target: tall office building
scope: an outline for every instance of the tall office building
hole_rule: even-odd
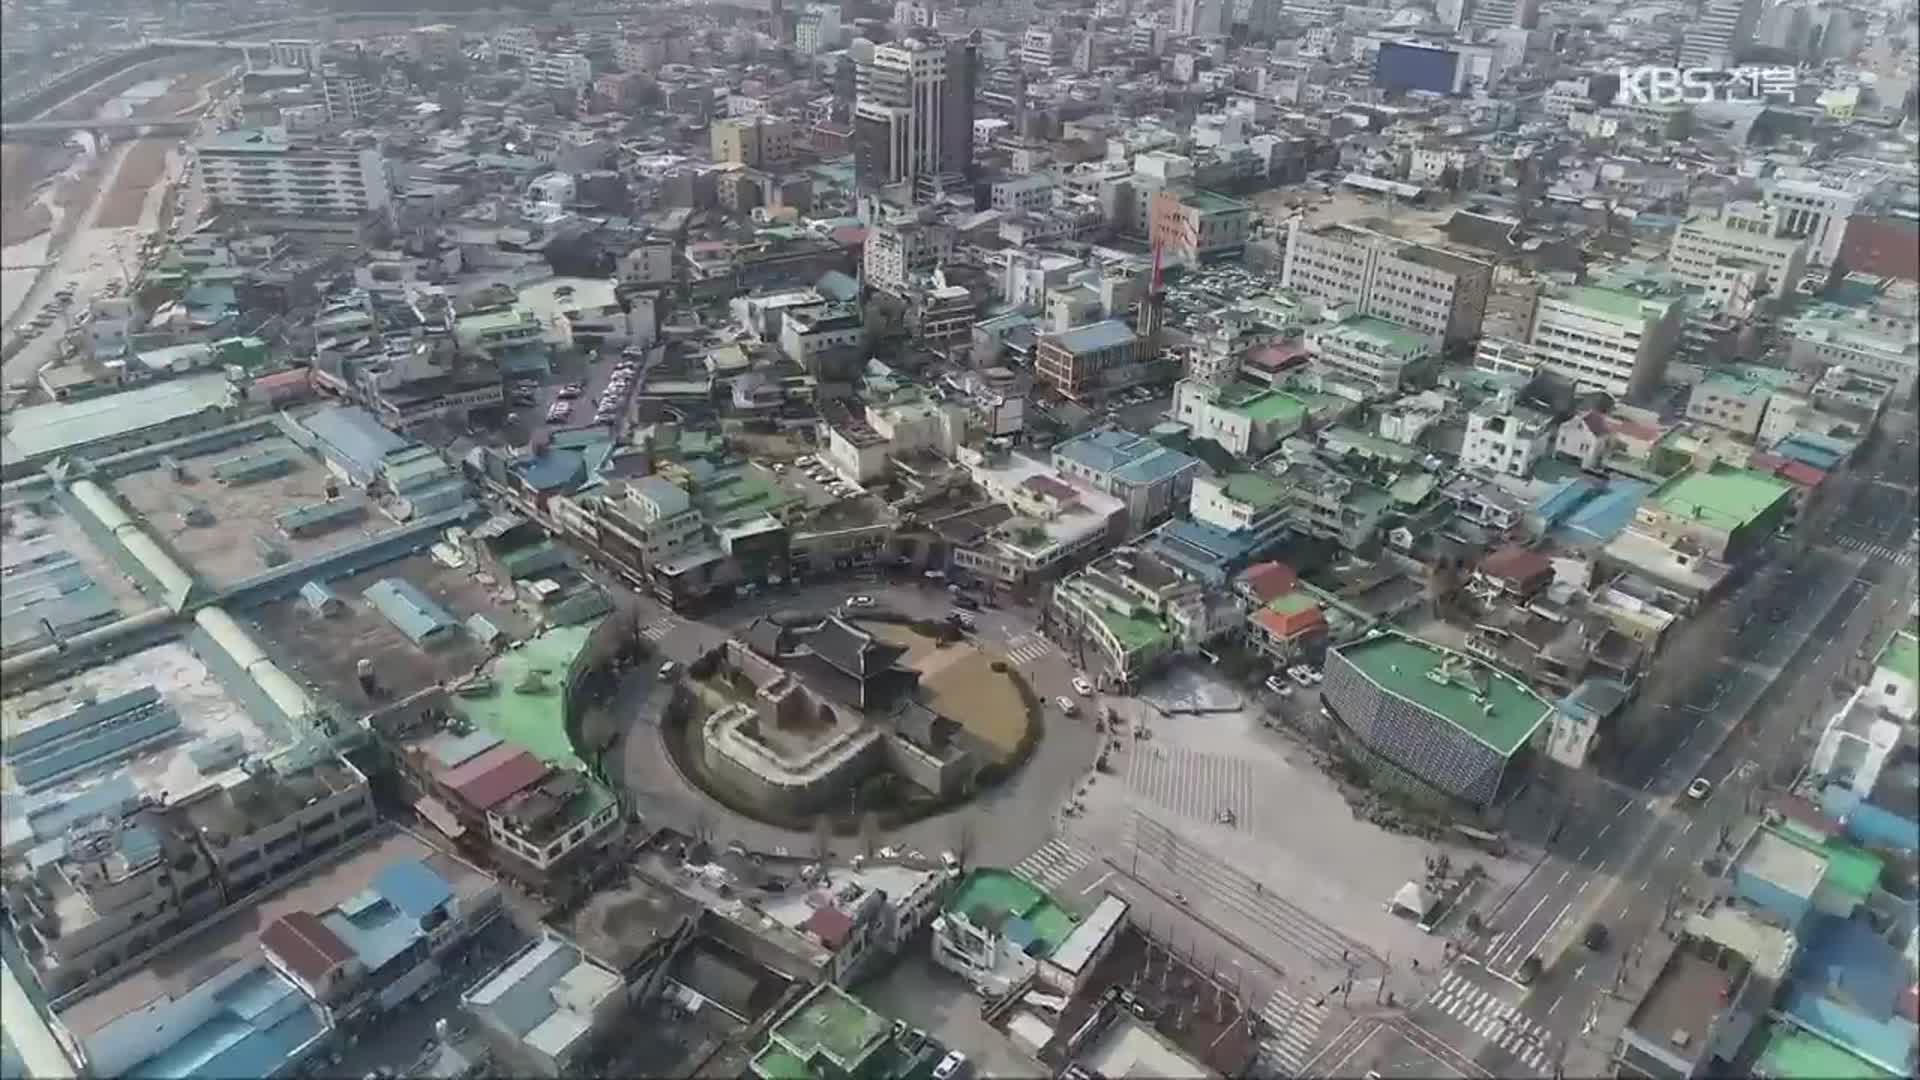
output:
[[[1683,35],[1678,64],[1684,68],[1731,68],[1753,43],[1755,30],[1760,18],[1761,0],[1701,0],[1699,14]]]
[[[977,34],[953,42],[912,38],[897,44],[852,49],[856,65],[855,145],[856,171],[860,187],[869,191],[888,184],[966,174],[971,165],[978,40]]]
[[[1538,25],[1539,0],[1466,0],[1467,15],[1466,23],[1474,27],[1491,30],[1518,28],[1533,29]]]
[[[1226,33],[1227,0],[1175,0],[1173,8],[1173,33],[1178,36],[1222,36]]]

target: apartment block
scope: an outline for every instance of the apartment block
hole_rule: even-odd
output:
[[[1344,314],[1372,315],[1441,339],[1447,347],[1479,336],[1493,277],[1492,266],[1480,260],[1353,226],[1337,225],[1309,228],[1296,221],[1290,227],[1282,284],[1329,307],[1339,306]]]
[[[1439,343],[1436,335],[1376,317],[1360,315],[1311,331],[1307,338],[1309,350],[1319,364],[1340,377],[1382,395],[1397,394],[1407,376],[1438,359]]]
[[[583,93],[592,82],[592,65],[587,57],[577,52],[538,53],[527,62],[525,72],[529,85],[543,90],[576,94]]]
[[[377,150],[337,148],[290,138],[284,127],[227,130],[200,142],[198,149],[199,166],[208,197],[215,204],[236,210],[297,218],[357,216],[388,212],[392,200],[387,161]]]
[[[1603,391],[1619,398],[1638,398],[1658,388],[1680,337],[1686,304],[1679,293],[1636,283],[1624,288],[1595,285],[1548,287],[1538,295],[1528,342],[1541,368],[1573,383],[1578,389]]]
[[[792,160],[795,148],[795,133],[793,125],[785,119],[763,115],[714,120],[710,128],[711,153],[715,163],[744,165],[754,168],[771,168],[780,166]]]
[[[1252,208],[1248,203],[1209,191],[1183,191],[1169,188],[1154,192],[1150,213],[1150,235],[1166,259],[1175,263],[1192,265],[1219,257],[1238,255],[1246,245]]]
[[[1761,272],[1760,291],[1783,300],[1792,297],[1806,266],[1806,241],[1783,233],[1784,217],[1777,207],[1755,202],[1735,202],[1724,208],[1718,219],[1696,217],[1682,224],[1676,231],[1669,250],[1669,267],[1689,284],[1715,292],[1719,268],[1728,263],[1757,266]]]

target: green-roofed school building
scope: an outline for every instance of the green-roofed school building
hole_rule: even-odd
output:
[[[1668,543],[1689,539],[1703,555],[1732,565],[1760,553],[1769,537],[1786,522],[1792,507],[1792,485],[1776,476],[1755,470],[1717,464],[1705,469],[1689,469],[1670,478],[1647,495],[1636,512],[1635,528]]]
[[[1322,692],[1323,705],[1368,752],[1443,793],[1479,806],[1493,801],[1516,754],[1531,741],[1550,715],[1550,704],[1519,681],[1472,658],[1398,633],[1378,633],[1329,653]]]

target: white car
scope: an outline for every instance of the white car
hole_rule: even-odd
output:
[[[1296,665],[1287,669],[1287,674],[1293,682],[1302,687],[1308,687],[1312,686],[1311,673],[1305,666]]]
[[[935,1067],[932,1073],[933,1080],[963,1080],[969,1063],[967,1057],[959,1051],[949,1051]]]
[[[1073,716],[1077,714],[1077,704],[1070,698],[1065,696],[1061,696],[1056,699],[1056,704],[1064,715],[1069,716]]]
[[[854,608],[868,608],[874,606],[874,601],[872,597],[867,595],[856,595],[848,598],[847,605]]]
[[[1083,696],[1091,696],[1094,691],[1094,687],[1088,680],[1083,677],[1076,677],[1072,680],[1072,684],[1076,692]]]
[[[1712,791],[1712,783],[1704,777],[1697,777],[1692,781],[1687,789],[1688,797],[1696,801],[1704,801]]]
[[[1282,697],[1290,697],[1293,692],[1293,685],[1281,680],[1278,675],[1270,675],[1265,680],[1266,687],[1272,692]]]

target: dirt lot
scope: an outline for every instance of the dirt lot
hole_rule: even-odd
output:
[[[34,199],[35,191],[43,181],[61,171],[72,160],[72,149],[41,144],[20,143],[0,146],[0,244],[10,245],[29,239],[51,226],[51,213]]]
[[[105,197],[95,226],[101,228],[129,227],[138,225],[143,207],[149,191],[164,175],[170,140],[162,138],[138,140],[128,149],[112,188]]]
[[[956,644],[943,647],[903,626],[874,622],[861,625],[883,640],[910,649],[902,663],[921,673],[928,706],[955,721],[1007,757],[1015,755],[1026,732],[1027,722],[1024,707],[1010,677],[992,670],[992,657],[969,644]]]

